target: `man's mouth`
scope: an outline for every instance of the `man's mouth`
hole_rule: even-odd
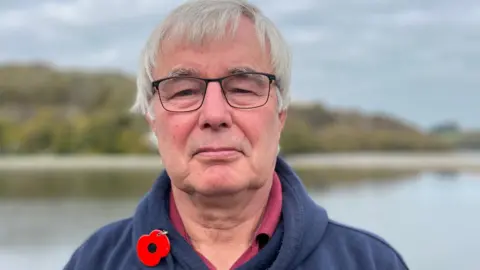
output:
[[[221,159],[225,159],[232,158],[242,153],[237,148],[229,147],[203,147],[198,149],[194,152],[194,156],[202,157],[204,158]]]

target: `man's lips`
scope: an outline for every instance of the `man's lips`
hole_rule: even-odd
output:
[[[203,147],[198,149],[194,152],[194,156],[197,155],[208,157],[216,158],[229,157],[242,152],[237,149],[238,148],[228,147]]]

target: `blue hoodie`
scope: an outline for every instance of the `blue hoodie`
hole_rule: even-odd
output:
[[[275,169],[281,181],[283,194],[282,217],[274,235],[255,257],[237,269],[312,270],[320,269],[325,270],[403,270],[408,268],[400,255],[386,242],[374,234],[340,224],[329,219],[325,210],[316,204],[309,196],[301,181],[291,168],[284,160],[278,157]],[[165,269],[171,270],[182,269],[209,270],[194,250],[174,228],[169,219],[168,206],[170,187],[170,178],[164,171],[154,184],[152,188],[140,202],[133,216],[107,225],[94,232],[73,254],[64,269],[69,270],[93,270],[97,269],[110,270]],[[154,268],[143,266],[136,254],[136,243],[140,236],[148,234],[155,229],[166,230],[171,244],[171,252]]]

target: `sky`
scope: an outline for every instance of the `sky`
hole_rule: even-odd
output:
[[[259,6],[276,24],[283,33],[293,50],[292,91],[292,101],[320,101],[331,107],[360,109],[369,112],[384,112],[399,117],[419,126],[427,128],[439,122],[453,120],[468,128],[480,128],[480,0],[257,0],[251,2]],[[1,0],[0,5],[0,63],[42,61],[65,67],[96,68],[111,68],[134,74],[137,70],[139,53],[150,33],[171,9],[186,1],[178,0],[39,0]]]

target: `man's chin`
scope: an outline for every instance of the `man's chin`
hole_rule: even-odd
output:
[[[204,158],[200,157],[198,158],[194,157],[191,169],[193,171],[197,171],[199,175],[203,178],[207,179],[212,178],[223,178],[228,179],[234,177],[239,177],[239,170],[243,164],[242,160],[244,161],[242,157],[238,157],[231,159],[224,159]]]
[[[238,174],[226,172],[218,170],[219,171],[204,172],[199,179],[195,179],[195,183],[194,184],[196,192],[204,196],[224,196],[236,194],[248,188],[248,184],[246,179],[239,178]]]
[[[240,193],[245,190],[244,188],[226,187],[217,187],[213,188],[209,187],[210,188],[201,188],[197,189],[195,193],[200,196],[206,198],[216,199],[223,198],[227,198],[235,195]]]

